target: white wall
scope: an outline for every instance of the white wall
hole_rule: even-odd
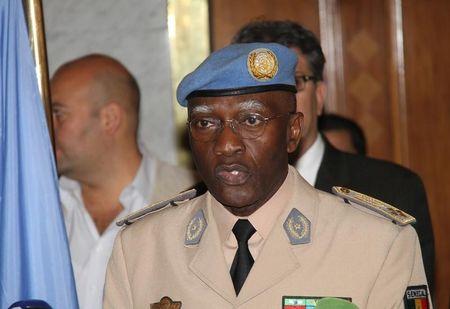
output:
[[[172,104],[169,46],[167,32],[167,5],[165,0],[111,0],[105,1],[83,0],[43,0],[50,76],[63,63],[74,58],[90,53],[100,53],[107,54],[121,61],[136,77],[140,85],[142,97],[141,103],[140,142],[156,156],[163,160],[174,163],[176,159],[175,148],[175,134]]]

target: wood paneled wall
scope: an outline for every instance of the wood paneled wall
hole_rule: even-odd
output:
[[[326,109],[353,118],[363,127],[367,136],[370,156],[394,161],[410,168],[421,176],[426,186],[435,235],[437,261],[436,284],[436,308],[449,308],[450,288],[450,205],[450,167],[446,160],[450,157],[450,39],[448,32],[450,25],[450,0],[392,0],[376,1],[354,0],[210,0],[211,43],[213,51],[228,44],[237,30],[249,21],[263,18],[268,19],[295,20],[319,35],[327,58],[326,74],[329,90]]]
[[[449,33],[450,25],[450,1],[444,0],[423,1],[413,0],[403,0],[403,19],[405,55],[405,73],[407,129],[406,139],[409,147],[409,165],[421,175],[425,181],[430,205],[432,206],[432,217],[438,258],[437,263],[438,271],[436,277],[440,286],[437,296],[439,300],[440,308],[450,308],[450,184],[450,37]]]
[[[320,29],[318,16],[319,12],[317,1],[277,0],[278,1],[262,0],[247,0],[243,1],[235,0],[210,0],[210,28],[212,49],[214,50],[228,45],[236,32],[249,21],[268,18],[273,19],[279,19],[302,20],[302,23],[312,31],[318,34]]]

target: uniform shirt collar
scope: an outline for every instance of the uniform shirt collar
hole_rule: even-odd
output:
[[[300,158],[296,163],[295,166],[301,175],[310,185],[314,186],[316,181],[318,172],[325,150],[325,144],[322,136],[319,133],[315,141],[311,146]]]

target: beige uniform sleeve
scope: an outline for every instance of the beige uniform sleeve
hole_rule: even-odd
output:
[[[109,260],[106,275],[103,303],[103,309],[119,309],[133,308],[132,297],[128,276],[122,245],[122,231],[118,233],[115,241],[112,254]]]
[[[403,300],[406,290],[410,286],[427,285],[427,281],[422,260],[421,250],[416,232],[410,225],[401,230],[394,240],[378,275],[368,299],[367,308],[405,308]],[[428,292],[429,308],[432,308],[431,300]]]

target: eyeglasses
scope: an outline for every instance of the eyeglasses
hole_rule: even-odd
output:
[[[287,116],[293,114],[298,114],[294,112],[284,114],[276,115],[268,117],[263,117],[262,115],[251,113],[239,115],[236,119],[230,119],[223,121],[217,118],[211,117],[202,117],[194,118],[187,122],[190,132],[192,138],[197,141],[206,142],[215,140],[223,130],[227,123],[234,133],[241,137],[243,139],[255,139],[259,137],[263,134],[268,123],[271,120]]]
[[[307,75],[306,75],[295,76],[297,92],[298,91],[302,90],[306,87],[306,83],[309,81],[311,81],[315,82],[318,80],[315,76]]]

